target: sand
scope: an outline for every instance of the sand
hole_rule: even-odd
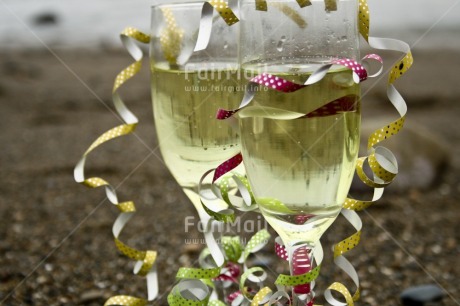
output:
[[[111,295],[122,294],[146,296],[144,279],[131,274],[132,263],[117,252],[112,239],[111,227],[118,211],[106,200],[103,190],[91,190],[75,183],[72,175],[74,166],[88,146],[103,132],[121,123],[113,110],[110,93],[115,75],[132,60],[124,51],[57,50],[54,55],[45,50],[1,53],[0,58],[0,142],[2,146],[0,153],[0,300],[5,305],[101,305]],[[407,287],[436,282],[446,290],[445,305],[458,305],[460,269],[458,263],[460,233],[458,223],[460,212],[460,135],[458,128],[460,88],[456,69],[460,64],[458,54],[452,51],[422,52],[414,52],[416,61],[413,69],[398,85],[408,101],[410,109],[408,121],[415,126],[422,126],[448,145],[451,156],[447,169],[438,176],[437,183],[425,189],[409,188],[403,192],[389,192],[377,204],[361,214],[364,224],[363,241],[349,257],[358,270],[362,283],[362,299],[358,305],[398,305],[398,294]],[[87,165],[88,174],[101,176],[117,187],[121,200],[132,199],[137,203],[138,212],[121,235],[122,240],[135,247],[156,249],[159,253],[158,264],[162,293],[169,291],[178,267],[195,263],[200,246],[184,246],[185,239],[200,237],[198,231],[184,232],[184,218],[194,214],[194,210],[161,161],[152,120],[148,71],[144,71],[122,90],[126,102],[141,122],[135,134],[109,143],[90,155]],[[377,114],[395,115],[385,104],[383,79],[365,98],[364,114],[370,118]],[[331,254],[327,253],[322,275],[318,281],[319,292],[334,280],[350,283],[331,262]],[[338,220],[324,237],[326,249],[353,231],[345,222]],[[273,257],[271,248],[262,251],[277,271],[286,270],[286,266]],[[166,299],[163,293],[155,305],[166,305]],[[429,152],[437,147],[424,147]]]

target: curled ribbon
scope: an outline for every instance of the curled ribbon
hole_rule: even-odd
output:
[[[352,297],[346,287],[339,283],[332,284],[325,292],[326,299],[333,305],[346,305],[332,297],[331,290],[339,291],[345,298],[347,305],[353,305],[359,296],[359,283],[356,272],[343,255],[358,244],[362,225],[361,221],[355,212],[365,209],[382,196],[384,187],[392,181],[397,173],[397,164],[393,154],[383,147],[374,147],[381,142],[398,133],[403,126],[407,110],[406,102],[392,84],[411,67],[413,60],[409,45],[401,41],[392,39],[369,37],[369,12],[366,0],[360,0],[359,21],[360,32],[370,46],[377,49],[398,51],[404,53],[403,58],[394,65],[389,74],[387,96],[400,115],[399,119],[376,131],[370,136],[368,142],[369,156],[360,159],[357,165],[357,173],[366,184],[374,188],[374,195],[371,201],[362,201],[348,198],[341,213],[355,228],[357,232],[334,246],[334,262],[351,277],[358,289]],[[138,122],[136,116],[126,107],[118,93],[118,88],[135,75],[141,69],[142,51],[134,42],[149,43],[150,37],[132,28],[127,28],[121,34],[121,40],[135,62],[121,72],[116,79],[112,96],[115,107],[125,123],[108,131],[98,138],[84,154],[74,169],[74,176],[76,181],[91,188],[104,187],[109,200],[120,209],[120,214],[113,226],[113,232],[117,248],[125,255],[137,261],[134,273],[147,277],[148,300],[154,300],[158,293],[157,275],[155,267],[156,251],[139,251],[126,245],[117,238],[135,211],[134,203],[130,201],[119,203],[115,188],[102,178],[95,177],[85,178],[84,167],[87,156],[97,147],[110,140],[133,132]],[[180,270],[179,278],[184,277],[175,289],[175,293],[180,292],[171,296],[171,305],[224,305],[220,301],[211,299],[205,288],[212,287],[212,283],[206,279],[195,279],[201,275],[212,278],[218,269],[209,268],[208,271]],[[195,51],[206,49],[211,33],[210,16],[216,10],[228,25],[238,22],[236,1],[213,0],[203,4],[202,16]],[[257,209],[247,181],[244,177],[233,176],[242,196],[236,197],[228,192],[228,180],[224,177],[215,191],[223,200],[240,209]],[[179,63],[181,39],[180,28],[173,33],[163,33],[162,47],[168,61]],[[262,287],[250,302],[254,305],[262,303],[269,297],[268,304],[273,304],[277,299],[287,295],[282,290],[272,294],[270,288]],[[147,300],[130,296],[114,296],[106,301],[105,305],[146,305]],[[279,279],[278,284],[298,285],[314,279],[310,276],[306,277],[286,276]],[[233,160],[216,171],[214,182],[234,166],[241,162],[240,156],[235,156]],[[312,116],[326,114],[328,104],[314,114],[286,114],[287,119],[295,115]],[[369,179],[362,170],[366,160],[375,177]],[[336,9],[336,0],[325,0],[325,9],[331,11]],[[300,27],[304,21],[296,19],[291,12],[282,7],[281,12],[291,17]],[[256,9],[267,10],[267,3],[263,0],[256,0]],[[189,292],[189,288],[195,288],[193,295],[194,301],[182,297],[183,292]],[[248,292],[243,282],[240,294],[234,293],[232,298],[237,299]],[[347,107],[346,100],[329,102],[335,107]],[[298,83],[279,87],[294,90],[302,89]],[[311,5],[310,0],[296,0],[300,7]],[[244,280],[251,278],[252,272],[245,268]],[[170,31],[174,26],[174,20],[166,18]],[[242,252],[241,258],[246,258],[251,249],[247,247],[247,253]],[[355,80],[363,78],[355,70]],[[328,71],[317,71],[319,78]],[[367,58],[379,60],[377,55],[371,55]],[[239,108],[235,113],[248,104],[252,98]],[[315,254],[315,259],[322,258],[322,249],[320,256]],[[234,115],[223,112],[224,117]],[[167,12],[163,12],[166,17],[171,15]],[[236,258],[234,253],[229,258]],[[248,99],[248,91],[244,98]],[[264,243],[258,243],[259,248]],[[253,251],[258,248],[253,246]]]
[[[366,201],[347,198],[342,211],[342,215],[353,225],[357,232],[334,246],[334,262],[351,277],[357,288],[353,297],[344,285],[337,283],[332,284],[325,292],[326,299],[333,305],[344,305],[353,306],[355,301],[359,298],[360,293],[358,276],[354,268],[343,256],[343,254],[355,247],[359,242],[361,233],[362,223],[358,215],[351,211],[360,211],[366,209],[382,197],[384,189],[383,188],[392,182],[398,173],[398,167],[396,159],[391,151],[383,147],[374,147],[381,142],[391,137],[399,132],[403,126],[407,111],[407,106],[404,100],[393,84],[397,79],[407,72],[413,63],[413,59],[409,45],[404,42],[393,39],[369,37],[370,21],[367,0],[359,0],[359,30],[361,35],[368,43],[372,48],[402,52],[404,55],[402,59],[395,63],[389,74],[387,93],[388,98],[398,112],[400,118],[384,127],[371,134],[368,140],[368,147],[369,155],[358,160],[356,168],[357,173],[361,180],[367,185],[374,188],[374,193],[371,201]],[[346,303],[338,301],[331,295],[331,289],[338,292],[345,298]],[[373,179],[369,178],[363,171],[366,160],[373,174]]]
[[[199,32],[196,44],[193,51],[200,51],[205,49],[209,43],[212,29],[213,17],[214,10],[216,10],[229,27],[231,26],[239,21],[239,19],[236,14],[238,10],[238,5],[237,1],[233,0],[225,1],[227,0],[211,0],[203,3],[202,12],[200,21]]]
[[[123,229],[135,212],[135,206],[133,202],[119,202],[115,188],[102,178],[96,177],[86,178],[84,172],[84,168],[87,156],[95,149],[104,143],[113,139],[119,137],[132,133],[136,128],[138,121],[137,117],[128,109],[122,100],[118,92],[119,87],[134,76],[140,69],[143,56],[142,51],[134,42],[149,43],[150,37],[132,28],[126,28],[121,34],[121,39],[123,44],[130,54],[135,60],[135,62],[122,71],[116,78],[112,94],[114,105],[118,113],[125,123],[106,132],[93,142],[77,164],[74,170],[74,177],[77,182],[91,188],[104,187],[108,200],[119,208],[120,214],[114,223],[113,228],[113,233],[116,246],[121,253],[130,258],[137,261],[133,273],[146,277],[147,281],[148,295],[148,300],[154,300],[158,294],[158,281],[155,263],[157,255],[156,251],[140,251],[130,247],[123,243],[118,238]],[[118,305],[135,306],[146,305],[147,300],[130,296],[114,296],[107,300],[104,305]]]
[[[193,40],[196,40],[195,46],[188,44],[184,44],[184,30],[178,26],[177,21],[170,8],[166,7],[161,8],[164,21],[164,28],[160,34],[159,38],[164,57],[171,65],[185,65],[194,52],[201,51],[207,48],[212,35],[212,26],[216,18],[213,17],[215,10],[229,27],[240,20],[237,16],[238,8],[238,0],[211,0],[203,2],[202,7],[199,29],[193,36]]]
[[[337,59],[328,64],[322,66],[312,73],[305,82],[304,84],[298,84],[271,74],[263,73],[251,79],[248,85],[242,101],[237,109],[231,110],[219,109],[215,118],[222,120],[228,119],[237,113],[248,107],[257,92],[258,86],[264,86],[270,89],[288,94],[289,93],[301,90],[322,80],[329,70],[335,65],[339,65],[351,70],[354,82],[358,83],[365,80],[369,77],[374,77],[378,75],[381,70],[374,74],[369,76],[366,69],[362,64],[350,59]],[[348,111],[353,111],[357,100],[357,96],[345,96],[333,101],[331,101],[306,114],[282,110],[275,109],[262,115],[270,117],[269,113],[276,113],[275,118],[279,120],[287,120],[323,116],[328,116],[339,112]],[[317,265],[315,268],[296,275],[280,275],[275,284],[282,286],[293,286],[298,290],[306,292],[308,284],[318,277],[323,256],[322,247],[320,252],[316,257]],[[202,180],[211,172],[215,170],[212,183],[230,171],[243,161],[241,154],[237,155],[221,164],[215,169],[209,171],[203,176]],[[286,209],[283,203],[272,199],[258,199],[258,201],[265,201],[264,204],[276,206],[277,210]],[[384,61],[377,55],[371,54],[366,56],[362,59],[363,63],[373,60],[381,64]],[[257,295],[259,303],[263,297],[271,295],[271,291],[265,289],[261,287],[263,294]],[[346,271],[353,279],[353,271]],[[250,116],[255,114],[247,113],[239,116]],[[223,193],[215,190],[214,193],[218,196]],[[341,263],[343,257],[340,257],[336,263]],[[348,265],[337,265],[341,267],[349,268]],[[219,220],[225,220],[222,213]],[[212,216],[216,217],[218,213],[214,212]],[[332,291],[335,285],[327,289]],[[243,273],[242,282],[244,283],[245,278]],[[248,277],[253,274],[249,272]],[[250,190],[249,186],[245,187]],[[358,287],[359,282],[356,280]]]
[[[335,65],[339,65],[352,70],[354,83],[358,83],[367,79],[368,77],[365,67],[354,60],[348,59],[333,60],[330,64],[323,65],[312,73],[305,82],[304,84],[298,84],[274,75],[267,73],[263,73],[251,79],[248,84],[242,101],[237,109],[231,110],[219,109],[217,113],[216,118],[220,120],[228,119],[238,112],[249,105],[258,91],[259,85],[284,93],[289,93],[297,91],[314,84],[322,80],[329,70]],[[369,55],[364,58],[365,60],[372,59],[382,62],[380,57],[376,55]],[[311,113],[306,114],[301,114],[301,116],[307,116]],[[295,119],[300,117],[290,117],[289,119]]]
[[[337,0],[324,0],[325,4],[325,10],[328,11],[336,11],[337,9]],[[263,11],[267,11],[268,7],[267,2],[266,0],[256,0],[256,10]],[[296,1],[301,8],[312,5],[311,1],[309,0],[296,0]],[[280,4],[276,3],[273,3],[274,6],[278,6]]]
[[[234,283],[239,283],[236,279],[240,272],[237,262],[243,265],[245,271],[241,278],[243,286],[247,279],[260,281],[260,277],[256,277],[249,275],[256,271],[263,272],[263,269],[258,267],[247,269],[245,261],[249,255],[256,252],[264,247],[270,238],[270,234],[265,230],[261,230],[250,239],[245,247],[242,246],[239,237],[223,237],[224,253],[227,263],[221,266],[216,267],[212,267],[215,263],[209,263],[206,259],[210,254],[210,249],[204,249],[200,255],[199,261],[202,268],[181,268],[177,273],[176,277],[181,280],[173,289],[168,297],[168,302],[170,306],[195,305],[226,305],[222,302],[217,300],[212,300],[212,293],[210,289],[214,286],[211,280],[218,281],[226,281]],[[234,301],[235,305],[244,300],[241,292],[247,292],[247,290],[243,290],[230,294],[227,299]]]

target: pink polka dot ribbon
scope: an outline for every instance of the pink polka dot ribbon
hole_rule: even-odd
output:
[[[220,281],[227,282],[238,283],[238,280],[235,278],[231,276],[224,274],[222,274],[212,280],[216,281]]]
[[[310,255],[310,250],[304,246],[298,248],[294,251],[292,265],[292,269],[293,275],[301,275],[310,272],[312,268],[311,264]],[[305,283],[307,284],[298,285],[294,287],[294,292],[298,294],[306,294],[311,292],[311,288],[310,283]]]
[[[239,296],[243,294],[239,291],[236,291],[232,293],[227,296],[227,302],[230,303],[231,303]]]
[[[242,162],[243,158],[241,153],[238,153],[238,154],[219,165],[216,169],[214,173],[214,176],[212,181],[213,183],[222,176],[224,175],[235,168]]]
[[[289,256],[287,251],[284,245],[278,244],[280,243],[275,243],[275,251],[276,255],[282,259],[287,261],[289,260]]]
[[[292,265],[292,269],[293,275],[302,275],[311,271],[312,269],[311,261],[310,256],[311,250],[307,249],[307,247],[299,247],[294,251]],[[286,248],[282,243],[278,237],[275,241],[275,252],[277,256],[284,260],[288,261],[289,257],[288,252]],[[311,286],[309,282],[305,284],[298,285],[294,287],[295,293],[300,294],[307,294],[311,292]],[[303,215],[299,217],[304,217]]]
[[[320,81],[333,66],[336,65],[342,66],[353,71],[353,80],[357,83],[361,82],[369,78],[365,67],[356,61],[351,59],[337,59],[328,64],[322,66],[312,73],[304,84],[298,84],[269,73],[263,73],[252,78],[249,83],[242,102],[237,109],[231,110],[220,109],[217,111],[216,118],[220,120],[224,120],[232,116],[239,111],[250,104],[256,93],[256,87],[261,86],[284,93],[291,93],[312,85]],[[373,54],[368,54],[363,59],[364,61],[375,60],[381,64],[383,62],[380,56]],[[374,74],[373,77],[378,74]]]
[[[240,267],[236,264],[232,262],[228,262],[227,265],[228,270],[229,274],[233,277],[237,277],[239,276],[241,271],[240,272]]]
[[[238,265],[234,263],[229,261],[226,266],[227,271],[225,273],[221,274],[213,280],[222,281],[227,281],[235,283],[238,283],[237,277],[238,278],[240,274],[240,269]]]
[[[359,101],[359,97],[355,95],[348,95],[335,100],[334,100],[302,117],[306,118],[321,117],[333,115],[344,112],[349,112],[357,110],[357,102]],[[298,217],[304,217],[303,215]]]
[[[339,59],[341,60],[337,60],[333,61],[334,64],[339,65],[345,66],[353,71],[354,79],[357,75],[358,78],[358,82],[356,83],[366,80],[368,76],[366,70],[363,65],[362,65],[355,61],[350,59]]]
[[[309,220],[315,216],[316,215],[310,214],[306,214],[304,215],[299,215],[295,216],[295,222],[296,224],[301,225],[305,223]]]

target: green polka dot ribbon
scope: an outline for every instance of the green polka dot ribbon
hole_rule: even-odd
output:
[[[259,205],[268,210],[275,211],[278,213],[285,213],[289,214],[290,213],[294,213],[294,211],[290,210],[285,204],[280,201],[276,199],[270,198],[257,198],[256,201]]]
[[[183,296],[174,294],[169,294],[168,297],[168,305],[173,306],[204,306],[208,305],[208,299],[206,299],[202,301],[196,301],[182,297]]]
[[[242,246],[240,237],[236,236],[235,237],[224,236],[221,240],[224,251],[225,254],[227,259],[232,262],[238,262],[238,261],[241,256],[243,252],[243,246]]]
[[[218,277],[222,271],[222,267],[210,268],[183,268],[185,267],[179,269],[176,278],[183,280],[183,281],[174,287],[168,298],[168,303],[173,306],[188,305],[187,303],[193,303],[191,305],[205,305],[206,299],[201,299],[198,301],[193,300],[193,298],[186,296],[188,291],[195,291],[199,286],[206,285],[212,288],[214,287],[212,280]],[[243,249],[240,238],[236,236],[234,237],[225,236],[221,238],[226,257],[226,259],[236,263],[242,256]],[[262,230],[254,235],[249,241],[244,250],[247,254],[255,252],[265,245],[270,237],[269,233],[265,230]],[[200,255],[200,264],[201,264],[207,267],[210,265],[204,261],[208,257],[210,253],[209,249],[205,248]],[[263,269],[259,268],[257,269],[253,269],[251,273],[241,276],[245,280],[251,274],[257,272],[263,272]],[[209,301],[217,305],[222,305],[220,301]]]
[[[264,247],[267,243],[271,236],[270,235],[267,230],[263,229],[255,234],[248,242],[244,250],[242,260],[245,261],[250,254],[258,251]]]
[[[208,305],[210,296],[209,289],[202,283],[198,281],[193,282],[189,281],[178,284],[168,296],[167,300],[170,306],[204,306]],[[196,284],[201,284],[201,287],[200,287]],[[178,289],[180,285],[182,288]],[[202,289],[199,291],[197,290]]]
[[[293,275],[288,275],[280,274],[277,279],[275,283],[278,285],[287,286],[296,286],[304,284],[310,283],[316,279],[319,275],[320,270],[322,266],[317,266],[309,272],[304,274],[291,276]]]
[[[231,208],[240,210],[241,211],[245,211],[254,210],[254,207],[257,206],[248,180],[245,176],[235,172],[232,172],[231,175],[227,175],[223,177],[219,181],[214,184],[218,189],[218,191],[214,193],[220,194],[220,198],[228,204]],[[236,184],[241,196],[239,197],[230,194],[230,190],[234,190],[234,184]]]
[[[189,268],[180,268],[176,275],[176,278],[183,279],[211,279],[216,277],[219,276],[221,268],[219,267],[217,268],[211,269]]]
[[[243,211],[243,212],[256,210],[257,204],[255,201],[247,178],[237,173],[232,173],[228,175],[224,176],[212,185],[210,190],[202,190],[203,182],[207,176],[217,169],[212,169],[205,173],[200,180],[199,186],[201,198],[201,204],[208,215],[221,222],[227,223],[235,221],[235,210]],[[208,207],[215,204],[211,202],[208,206],[204,202],[208,203],[207,198],[203,195],[211,193],[218,199],[222,200],[228,205],[228,209],[217,211]],[[241,195],[234,195],[236,188]]]
[[[213,217],[215,220],[226,223],[233,222],[235,221],[235,214],[233,210],[229,209],[222,210],[218,212],[216,212],[210,209],[201,201],[201,203],[204,209],[208,215]]]
[[[171,306],[186,306],[190,305],[199,306],[204,306],[209,305],[209,302],[211,294],[208,284],[209,284],[209,280],[191,279],[183,279],[174,287],[168,296],[168,304]]]

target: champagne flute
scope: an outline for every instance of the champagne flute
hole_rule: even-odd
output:
[[[212,32],[208,47],[202,51],[191,53],[197,40],[203,2],[153,5],[152,13],[151,72],[151,85],[155,125],[162,156],[167,167],[196,208],[203,223],[209,222],[209,217],[203,209],[198,192],[198,186],[201,176],[208,170],[216,167],[223,161],[235,155],[240,151],[239,138],[235,130],[225,122],[215,120],[215,111],[220,107],[236,107],[241,99],[242,93],[238,91],[238,69],[236,38],[238,24],[230,27],[220,17],[214,18]],[[222,257],[218,260],[214,257],[216,261],[223,261]]]
[[[263,216],[280,236],[288,250],[290,266],[292,275],[302,274],[311,269],[311,252],[304,251],[313,249],[326,229],[332,224],[342,208],[351,184],[358,152],[360,131],[360,87],[354,83],[351,70],[334,64],[324,78],[319,82],[292,93],[284,93],[273,90],[261,90],[256,94],[252,105],[238,113],[243,156],[246,173]],[[309,6],[300,8],[295,1],[281,0],[269,3],[268,12],[254,10],[255,0],[243,0],[241,7],[242,17],[240,43],[241,67],[245,74],[257,75],[263,72],[272,74],[292,82],[303,84],[312,73],[322,65],[332,63],[333,59],[344,58],[357,59],[359,55],[357,22],[358,4],[357,0],[337,0],[337,11],[325,11],[325,1],[313,0]],[[350,102],[350,107],[340,111],[316,114],[311,112],[333,101],[345,98]],[[293,289],[293,305],[303,305],[313,297],[308,286],[298,286]],[[310,115],[304,118],[284,121],[281,116],[286,110]],[[299,269],[299,263],[292,262],[296,253],[309,255],[309,263],[303,269]]]

